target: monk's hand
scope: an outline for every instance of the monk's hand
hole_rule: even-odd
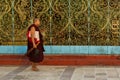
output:
[[[33,48],[37,48],[37,47],[34,43]]]

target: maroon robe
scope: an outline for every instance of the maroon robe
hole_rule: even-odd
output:
[[[34,49],[27,55],[30,61],[33,62],[37,63],[43,61],[44,57],[43,51],[44,53],[43,41],[43,37],[39,29],[39,27],[38,27],[34,24],[32,24],[28,29],[27,33],[28,43],[27,47],[28,47],[27,51],[29,51],[32,47],[33,49],[33,44],[31,38],[28,37],[28,34],[31,29],[31,27],[34,27],[36,32],[37,30],[39,33],[39,39],[41,40],[37,41],[36,40],[37,39],[33,39],[35,40],[35,45],[36,44],[39,42],[40,42],[37,47],[38,51],[39,49],[39,53],[38,53],[36,57],[35,55],[35,49]]]

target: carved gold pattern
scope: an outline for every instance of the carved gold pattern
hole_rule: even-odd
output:
[[[120,1],[118,0],[0,0],[0,45],[26,45],[26,33],[27,29],[32,22],[32,19],[36,17],[40,19],[41,23],[40,29],[44,37],[44,44],[47,45],[113,45],[115,46],[120,45],[120,24]],[[118,24],[117,26],[113,25],[113,22]],[[116,20],[117,22],[113,21]]]

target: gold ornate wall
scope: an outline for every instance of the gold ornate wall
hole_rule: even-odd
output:
[[[33,18],[36,17],[40,18],[41,22],[41,24],[40,29],[43,31],[45,43],[47,45],[104,45],[102,46],[109,45],[120,45],[120,25],[119,27],[120,19],[120,1],[118,0],[0,0],[0,45],[26,45],[26,32],[28,27],[31,23]]]

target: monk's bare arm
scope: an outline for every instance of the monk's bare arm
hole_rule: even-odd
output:
[[[35,49],[37,47],[34,40],[35,34],[35,28],[33,27],[31,27],[31,35],[33,46]]]

